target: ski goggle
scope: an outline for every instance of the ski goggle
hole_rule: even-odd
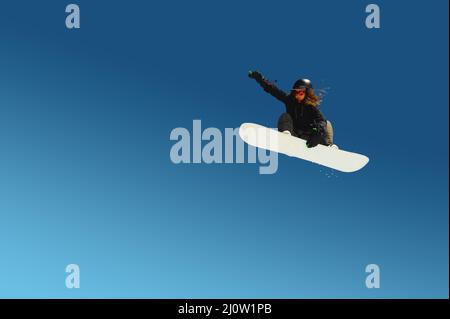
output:
[[[298,87],[291,90],[291,92],[306,92],[307,88],[302,86],[300,87]]]

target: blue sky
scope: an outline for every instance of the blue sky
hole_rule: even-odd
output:
[[[413,298],[448,297],[448,1],[376,1],[381,9],[381,30],[369,30],[364,27],[366,1],[236,1],[218,2],[77,1],[81,9],[81,30],[65,29],[65,4],[60,1],[17,1],[3,4],[0,14],[0,238],[0,297],[225,298]],[[297,159],[280,156],[276,175],[258,175],[258,164],[174,165],[170,160],[170,131],[176,127],[191,128],[193,119],[201,119],[203,127],[237,127],[245,121],[274,127],[283,107],[246,77],[249,69],[256,69],[287,90],[297,78],[309,77],[317,88],[329,88],[321,109],[334,125],[336,143],[342,148],[367,155],[371,161],[363,170],[353,174],[337,173]],[[81,289],[70,290],[65,287],[65,265],[76,262],[81,268]],[[377,263],[381,270],[381,289],[365,288],[365,265]]]

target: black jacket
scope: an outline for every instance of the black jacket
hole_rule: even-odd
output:
[[[294,129],[299,136],[311,136],[318,133],[322,138],[325,138],[327,122],[323,115],[317,107],[298,102],[293,95],[286,93],[264,78],[258,78],[256,80],[264,90],[285,104],[286,112],[292,116]],[[313,130],[314,127],[317,130]]]

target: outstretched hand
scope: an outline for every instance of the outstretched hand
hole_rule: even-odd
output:
[[[249,71],[248,75],[249,77],[254,79],[257,80],[261,80],[263,78],[260,72],[256,71]]]

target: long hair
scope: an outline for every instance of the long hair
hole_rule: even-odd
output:
[[[303,102],[307,105],[310,105],[316,107],[318,107],[319,106],[321,102],[321,98],[320,94],[318,95],[315,94],[313,89],[311,88],[307,88],[306,91],[305,102]]]

